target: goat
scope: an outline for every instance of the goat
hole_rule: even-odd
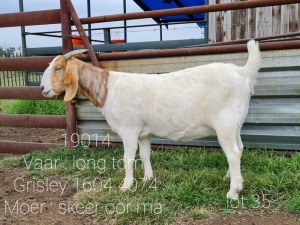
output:
[[[144,169],[144,178],[148,180],[153,178],[153,170],[150,162],[151,140],[151,135],[167,138],[178,141],[186,141],[216,135],[221,146],[227,158],[229,168],[227,175],[230,179],[230,189],[227,194],[227,198],[238,199],[239,193],[243,187],[243,180],[240,169],[240,160],[243,149],[243,145],[240,134],[241,129],[248,111],[250,97],[254,94],[253,87],[257,73],[260,67],[261,61],[259,46],[254,40],[250,40],[247,44],[249,54],[247,63],[242,68],[233,64],[214,63],[158,75],[141,74],[109,71],[96,67],[72,57],[86,50],[73,51],[63,56],[55,57],[43,74],[41,83],[43,96],[52,97],[65,92],[64,100],[69,101],[77,94],[86,96],[103,114],[112,130],[120,136],[123,142],[124,149],[125,178],[121,189],[127,189],[133,184],[133,164],[138,146]]]

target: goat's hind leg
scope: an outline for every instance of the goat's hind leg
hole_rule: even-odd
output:
[[[240,152],[240,155],[242,155],[244,146],[243,145],[241,138],[240,130],[242,129],[239,129],[236,136],[237,142],[238,147]]]
[[[150,160],[151,150],[151,140],[149,135],[149,137],[147,136],[148,137],[139,138],[138,142],[139,146],[140,157],[142,161],[144,169],[144,181],[150,180],[153,179],[153,172]]]
[[[230,189],[227,194],[227,198],[234,199],[238,199],[238,195],[241,190],[242,192],[243,186],[243,179],[241,174],[240,165],[241,153],[236,135],[236,132],[233,132],[232,135],[223,132],[227,129],[223,129],[225,130],[217,133],[218,139],[221,146],[227,158],[228,164],[229,164],[230,182]]]
[[[243,151],[243,147],[244,147],[241,139],[240,130],[242,129],[238,129],[236,136],[237,142],[238,147],[241,155],[242,155]],[[230,170],[228,169],[226,174],[223,179],[225,180],[229,178],[230,178]]]

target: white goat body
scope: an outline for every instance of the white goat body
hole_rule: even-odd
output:
[[[244,69],[231,64],[214,63],[212,64],[186,69],[181,71],[158,75],[138,74],[131,74],[111,71],[109,75],[108,90],[109,90],[105,106],[101,110],[112,129],[118,133],[125,129],[135,130],[137,137],[144,137],[152,134],[161,137],[169,138],[178,141],[186,141],[216,134],[215,129],[223,124],[228,126],[234,123],[240,128],[247,113],[252,86],[247,77],[243,75]]]
[[[150,152],[151,148],[150,137],[154,135],[179,141],[185,141],[208,136],[217,135],[220,144],[226,155],[229,165],[228,174],[231,178],[230,190],[227,194],[228,198],[237,199],[242,187],[243,180],[240,170],[240,160],[243,150],[243,146],[240,136],[240,130],[247,114],[250,98],[253,93],[253,87],[261,59],[258,44],[251,40],[247,44],[249,55],[248,62],[243,68],[232,64],[215,63],[186,69],[180,71],[157,75],[127,73],[110,71],[106,72],[100,68],[94,67],[74,58],[65,61],[66,67],[63,76],[78,74],[73,80],[78,83],[75,91],[88,97],[102,112],[111,128],[121,137],[124,145],[125,178],[123,188],[128,188],[132,185],[133,177],[133,164],[138,144],[140,149],[140,155],[145,171],[145,179],[153,179],[153,173],[150,161]],[[63,88],[59,86],[55,76],[58,61],[57,57],[50,65],[43,75],[43,79],[41,84],[44,88],[43,92],[45,96],[52,97],[54,93],[59,95]],[[68,85],[65,85],[66,95],[68,95]],[[73,97],[72,93],[66,100]]]

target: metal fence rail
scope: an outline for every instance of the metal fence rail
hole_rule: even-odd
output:
[[[12,115],[0,114],[0,126],[17,127],[39,128],[43,128],[68,129],[67,124],[67,118],[65,115],[61,116],[47,115],[18,115],[16,114]],[[33,150],[45,150],[51,148],[64,146],[60,144],[48,143],[20,142],[16,141],[7,141],[3,140],[5,141],[0,141],[0,153],[5,153],[22,154],[27,153]],[[40,87],[0,87],[0,99],[14,99],[37,100],[49,100],[49,98],[46,98],[42,95]],[[60,99],[53,98],[50,100],[58,100]]]

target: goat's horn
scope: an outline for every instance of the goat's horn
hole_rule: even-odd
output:
[[[78,50],[74,50],[65,54],[64,57],[65,59],[69,59],[74,56],[80,55],[88,51],[87,49],[82,49]]]

